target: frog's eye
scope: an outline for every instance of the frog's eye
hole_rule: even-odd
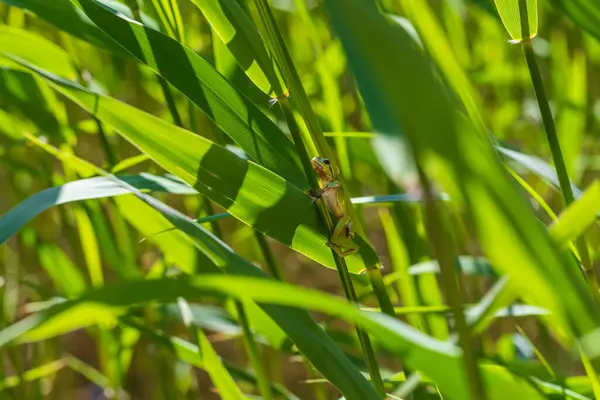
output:
[[[325,165],[330,165],[330,163],[329,159],[324,159],[323,161]]]

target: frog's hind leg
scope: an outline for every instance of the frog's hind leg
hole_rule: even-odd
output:
[[[326,245],[331,248],[342,258],[355,253],[359,250],[359,246],[357,244],[353,243],[352,242],[348,244],[348,248],[345,250],[339,245],[335,243],[331,242],[327,242]]]
[[[331,236],[330,241],[326,243],[328,247],[332,248],[341,258],[359,251],[359,246],[352,242],[355,235],[352,229],[352,222],[349,216],[344,216],[337,223]]]

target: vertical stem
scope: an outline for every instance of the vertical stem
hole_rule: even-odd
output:
[[[157,74],[157,79],[161,87],[166,103],[174,123],[176,125],[183,128],[183,124],[179,113],[176,107],[176,103],[168,84],[165,79],[158,75]]]
[[[271,387],[267,376],[265,368],[260,357],[258,346],[254,340],[250,327],[249,322],[242,303],[239,301],[235,301],[235,305],[238,315],[239,321],[242,327],[244,343],[245,343],[251,363],[255,372],[258,383],[259,390],[264,400],[269,400],[273,398]]]
[[[273,278],[279,281],[284,281],[283,276],[281,269],[274,256],[269,246],[264,234],[258,231],[255,231],[255,237],[259,246],[265,263],[270,273]]]
[[[305,144],[299,127],[296,121],[290,104],[287,98],[283,97],[278,99],[283,115],[292,137],[294,143],[301,159],[303,169],[309,181],[309,186],[315,189],[319,189],[319,183],[312,167],[311,160]]]
[[[239,301],[234,302],[238,316],[238,319],[242,329],[243,333],[244,344],[249,358],[257,378],[259,391],[264,399],[269,400],[273,398],[270,382],[267,376],[266,369],[260,357],[258,346],[254,339],[243,304]],[[214,234],[220,239],[222,239],[222,232],[217,221],[211,221],[211,227]],[[214,214],[211,202],[204,196],[204,204],[211,215]]]
[[[568,173],[562,152],[551,110],[549,104],[547,95],[532,45],[532,39],[530,35],[526,0],[520,0],[519,5],[523,40],[521,42],[539,107],[546,136],[554,163],[565,205],[568,206],[574,201],[574,197]],[[585,238],[582,236],[576,240],[576,246],[580,256],[582,265],[587,277],[589,288],[597,301],[599,298],[599,284],[597,276],[590,257],[589,252]]]
[[[379,269],[368,269],[367,272],[374,292],[378,300],[379,305],[382,312],[392,317],[396,317],[396,314],[393,305],[389,296],[387,292],[386,287]]]
[[[116,165],[117,161],[113,151],[107,137],[101,122],[96,118],[94,117],[97,129],[103,149],[107,159],[108,165],[111,169]]]
[[[316,175],[313,170],[308,154],[300,136],[300,132],[293,115],[287,99],[284,98],[280,103],[295,144],[300,154],[304,171],[309,181],[309,186],[313,188],[318,188],[319,184]],[[385,396],[382,378],[368,334],[357,327],[356,329],[372,382],[380,395]],[[358,301],[345,260],[338,256],[336,252],[332,250],[340,280],[347,300],[353,303],[358,303]],[[333,224],[328,211],[321,200],[316,203],[321,219],[324,221],[330,235],[333,231]]]
[[[367,333],[356,326],[356,331],[363,351],[367,367],[372,382],[379,395],[385,396],[385,391],[382,378],[376,358],[370,339]],[[337,269],[347,300],[352,303],[358,304],[358,299],[351,281],[351,277],[344,259],[340,257],[332,250],[332,253],[335,259]]]
[[[253,0],[266,33],[266,38],[284,80],[291,93],[296,99],[302,115],[310,133],[310,138],[304,138],[296,122],[287,98],[283,97],[278,99],[295,144],[298,150],[304,171],[310,187],[316,189],[320,187],[315,173],[312,168],[311,159],[307,150],[307,146],[312,146],[311,151],[316,151],[321,155],[329,158],[333,155],[321,130],[320,126],[301,83],[300,77],[294,65],[267,1],[263,0]],[[376,390],[381,396],[386,396],[381,375],[370,339],[366,331],[356,328],[371,379]],[[356,295],[345,260],[332,250],[332,252],[346,297],[349,302],[358,303]],[[329,234],[333,233],[333,225],[330,214],[322,201],[318,201],[317,206],[320,217],[327,227]],[[354,214],[349,199],[345,199],[349,216]],[[340,176],[340,181],[344,187],[343,177]],[[347,193],[343,192],[346,198]]]
[[[459,344],[463,351],[464,365],[467,375],[471,400],[482,400],[486,398],[485,393],[477,365],[475,352],[471,340],[470,330],[467,324],[462,308],[462,290],[460,278],[456,272],[457,255],[446,229],[446,223],[436,203],[430,183],[422,168],[417,164],[420,182],[424,194],[426,213],[425,218],[426,228],[433,252],[438,261],[442,277],[442,282],[455,320],[455,324],[459,339]]]

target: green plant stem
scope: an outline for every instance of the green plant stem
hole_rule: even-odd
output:
[[[239,301],[235,301],[235,305],[238,315],[238,319],[242,327],[244,343],[247,349],[250,360],[257,378],[259,390],[264,400],[269,400],[273,398],[271,387],[265,368],[260,357],[259,350],[252,334],[247,316],[245,312],[243,304]]]
[[[312,165],[301,138],[298,125],[295,120],[288,101],[284,98],[280,102],[283,113],[297,148],[300,154],[304,171],[309,181],[309,186],[313,188],[319,188],[319,184],[316,175],[312,169]],[[360,329],[356,328],[357,333],[361,347],[365,356],[365,360],[373,383],[379,394],[383,396],[385,394],[381,375],[368,334]],[[332,249],[332,252],[345,295],[348,301],[358,304],[358,301],[345,260],[339,256]],[[328,211],[321,200],[316,203],[322,221],[324,221],[330,235],[333,231],[333,223]]]
[[[176,105],[174,98],[168,84],[165,79],[158,75],[157,76],[157,80],[160,85],[168,108],[174,123],[176,126],[183,127],[182,120],[178,111]]]
[[[464,366],[466,371],[471,400],[484,400],[486,396],[478,368],[474,349],[472,344],[470,331],[463,312],[462,290],[460,278],[457,273],[455,266],[458,261],[457,255],[446,229],[446,223],[437,205],[429,180],[418,163],[417,168],[425,202],[425,226],[434,255],[438,262],[442,278],[442,284],[454,317],[455,325],[458,335],[458,341],[463,351]]]
[[[214,233],[217,237],[221,239],[223,238],[223,234],[219,224],[217,220],[212,220],[208,223],[210,223],[212,233]],[[207,197],[202,196],[202,200],[205,210],[208,215],[215,215],[214,207],[210,201]]]
[[[287,98],[283,97],[278,100],[281,109],[285,120],[301,160],[303,169],[309,182],[309,186],[314,189],[319,189],[319,184],[317,178],[313,170],[310,157],[308,152],[299,127],[294,116],[291,106]]]
[[[273,278],[279,281],[284,281],[283,276],[281,269],[274,256],[270,248],[266,239],[265,235],[258,231],[254,231],[255,237],[260,249],[264,261],[270,273]]]
[[[322,133],[320,125],[302,85],[300,77],[294,66],[293,61],[282,36],[279,30],[267,0],[253,0],[255,6],[260,17],[259,21],[265,31],[265,38],[273,55],[284,81],[300,110],[312,139],[315,143],[317,152],[321,155],[329,158],[333,155]]]
[[[244,307],[242,302],[236,300],[234,302],[240,325],[242,329],[244,342],[245,347],[256,376],[259,390],[263,398],[269,400],[273,397],[269,380],[267,376],[266,369],[261,360],[257,344],[254,339]],[[211,230],[219,239],[223,239],[222,231],[217,221],[211,221]],[[208,198],[203,197],[204,205],[207,212],[211,215],[215,214],[212,204]]]
[[[117,164],[117,160],[112,149],[105,132],[101,122],[97,118],[93,117],[96,124],[97,131],[99,135],[100,139],[105,155],[107,159],[108,165],[111,169]]]
[[[310,134],[310,138],[304,138],[296,122],[288,99],[284,97],[278,99],[296,147],[300,156],[303,168],[311,188],[316,189],[320,187],[315,173],[312,168],[311,159],[306,147],[310,146],[319,154],[333,160],[333,153],[330,149],[320,127],[301,82],[285,43],[266,0],[253,0],[260,17],[260,21],[265,31],[265,36],[286,84],[295,98]],[[383,397],[385,393],[382,377],[370,339],[366,332],[358,328],[357,332],[372,382],[377,392]],[[332,250],[338,273],[348,302],[359,304],[345,260],[339,256]],[[330,213],[320,200],[317,204],[318,212],[330,235],[333,231],[333,224]],[[348,214],[354,217],[354,211],[348,198],[345,198]],[[343,177],[339,176],[340,182],[345,187]],[[389,298],[384,286],[385,296]],[[344,197],[348,196],[344,190]],[[383,285],[376,285],[379,289]],[[379,295],[384,296],[379,290]],[[386,310],[390,308],[386,305]]]
[[[533,48],[529,30],[528,15],[526,0],[520,0],[519,4],[521,20],[522,35],[524,39],[521,42],[540,111],[544,128],[559,182],[565,205],[568,206],[574,201],[574,197],[568,173],[560,145],[547,95]],[[599,283],[589,252],[585,237],[581,236],[575,242],[580,257],[581,263],[585,272],[590,290],[597,301],[600,301]]]
[[[380,269],[370,269],[366,271],[368,275],[373,289],[373,291],[377,298],[382,312],[392,317],[396,317],[395,309],[387,292],[386,286],[380,271]]]
[[[555,166],[559,182],[564,199],[567,205],[573,202],[574,198],[573,194],[559,142],[554,122],[541,76],[533,49],[531,39],[527,39],[522,42],[522,45],[532,81],[545,130],[546,136]]]
[[[357,327],[356,328],[357,335],[363,351],[367,367],[373,384],[376,390],[381,396],[385,396],[385,391],[383,381],[372,345],[368,333]],[[351,281],[351,277],[344,259],[340,257],[332,250],[332,253],[335,259],[337,269],[347,300],[353,303],[358,304],[357,296]]]

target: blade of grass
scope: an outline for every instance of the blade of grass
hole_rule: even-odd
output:
[[[553,316],[546,320],[566,346],[573,345],[578,337],[595,330],[599,325],[597,306],[589,291],[585,290],[585,281],[572,261],[557,248],[543,227],[536,221],[522,196],[518,194],[495,154],[491,144],[461,112],[438,77],[430,62],[407,32],[398,25],[392,25],[379,14],[372,2],[353,0],[325,0],[329,16],[342,41],[368,110],[376,130],[392,138],[404,134],[409,140],[412,148],[426,169],[444,172],[444,183],[450,190],[453,200],[464,206],[474,224],[479,242],[492,265],[500,271],[519,278],[514,281],[527,301],[549,309]],[[368,65],[364,60],[372,60]]]
[[[282,87],[274,67],[273,61],[265,48],[259,33],[249,17],[236,0],[193,0],[194,4],[200,9],[222,41],[231,52],[240,66],[256,86],[268,95],[272,96],[276,99],[285,96],[287,90]]]
[[[212,382],[219,391],[219,393],[224,400],[241,400],[245,398],[242,392],[223,364],[220,358],[212,346],[209,340],[203,331],[196,328],[193,322],[194,318],[187,302],[182,298],[178,298],[178,302],[181,314],[185,325],[188,329],[193,340],[198,348],[199,353],[203,359],[204,367],[211,377]]]
[[[253,3],[258,12],[260,24],[264,29],[267,42],[272,53],[286,85],[297,100],[303,118],[308,128],[308,135],[304,135],[299,129],[287,98],[278,99],[302,161],[305,173],[308,178],[310,187],[316,190],[320,187],[311,166],[310,159],[316,155],[324,156],[331,160],[332,168],[337,168],[333,154],[326,141],[304,89],[297,71],[267,1],[263,0],[254,0]],[[357,328],[357,332],[372,382],[380,397],[385,394],[380,370],[368,334]],[[379,264],[371,268],[367,268],[369,276],[382,308],[392,316],[394,312],[389,296],[381,280]],[[345,259],[339,256],[332,250],[333,255],[341,282],[347,299],[354,304],[358,302]],[[340,195],[346,203],[343,212],[355,221],[356,217],[348,195],[343,176],[339,174],[342,190]],[[329,212],[321,200],[318,208],[321,220],[327,223],[329,234],[333,233],[334,224]],[[364,235],[360,224],[353,224],[354,229],[360,234]],[[306,149],[316,150],[317,154],[312,153]]]
[[[30,382],[42,379],[46,377],[54,375],[64,368],[65,364],[64,360],[59,359],[31,369],[24,371],[21,376],[6,376],[0,383],[0,393],[9,389],[19,386],[26,382]]]
[[[598,40],[600,40],[600,5],[592,0],[551,0],[550,2],[564,12],[568,17],[572,19],[575,24],[589,33]]]
[[[214,143],[109,97],[93,93],[64,80],[30,66],[34,71],[50,81],[54,88],[67,96],[89,111],[93,111],[99,119],[116,127],[121,135],[128,139],[170,172],[180,175],[188,183],[195,186],[198,191],[224,207],[235,217],[326,266],[333,268],[335,264],[331,249],[326,246],[327,239],[310,198],[299,188],[260,166],[242,159]],[[351,272],[357,273],[378,263],[377,253],[361,238],[356,236],[355,240],[361,251],[345,258]],[[287,210],[295,210],[292,214]]]
[[[306,181],[300,169],[298,157],[291,143],[272,121],[224,78],[207,62],[190,49],[173,39],[154,30],[129,21],[90,0],[73,0],[74,4],[84,12],[103,30],[141,62],[147,65],[191,100],[220,128],[258,163],[289,179],[297,185],[304,186]]]
[[[520,40],[525,56],[541,115],[547,139],[556,169],[565,205],[568,206],[574,201],[574,197],[567,169],[561,149],[554,121],[541,75],[532,44],[532,39],[537,33],[537,6],[536,1],[526,0],[518,0],[519,21],[522,33],[521,37],[512,39]],[[588,282],[589,288],[596,301],[600,301],[600,284],[594,267],[591,261],[585,237],[583,236],[575,241]],[[517,0],[503,0],[511,4],[510,7],[516,7]],[[532,20],[536,22],[531,29]]]
[[[123,307],[153,300],[165,301],[181,297],[192,297],[200,294],[215,295],[224,294],[241,299],[253,300],[263,304],[277,304],[296,305],[300,302],[314,310],[332,314],[360,325],[377,336],[383,345],[395,354],[401,354],[438,384],[443,392],[454,398],[467,398],[463,372],[461,365],[462,352],[455,346],[435,340],[386,315],[363,312],[341,300],[318,292],[259,278],[246,278],[217,275],[205,275],[200,277],[150,280],[117,284],[96,290],[78,300],[64,303],[34,315],[1,332],[0,343],[4,345],[30,331],[27,336],[31,337],[31,329],[57,332],[77,326],[85,318],[81,312],[93,303],[100,305],[108,312],[113,312]],[[543,399],[540,394],[524,380],[511,375],[501,368],[482,366],[481,371],[491,389],[490,398],[495,400],[519,393],[529,399]],[[355,393],[345,394],[348,399],[377,398],[373,397],[361,397]]]

